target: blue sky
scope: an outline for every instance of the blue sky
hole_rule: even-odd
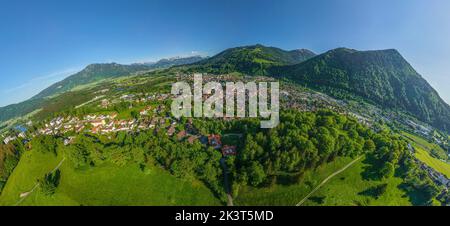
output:
[[[445,0],[372,0],[317,0],[313,1],[251,0],[202,1],[198,0],[158,1],[109,0],[105,1],[86,0],[68,1],[26,1],[18,0],[12,1],[0,0],[0,106],[18,102],[27,99],[54,82],[58,81],[91,63],[106,62],[126,63],[155,60],[159,58],[196,53],[212,55],[226,48],[257,43],[288,49],[306,48],[319,53],[338,47],[348,47],[362,50],[396,48],[441,95],[450,104],[450,12],[450,2]]]

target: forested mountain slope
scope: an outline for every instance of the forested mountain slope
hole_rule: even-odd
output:
[[[270,69],[270,73],[274,76],[279,77],[287,77],[306,85],[318,88],[330,93],[335,94],[342,92],[354,94],[376,103],[384,107],[402,110],[410,113],[419,119],[443,130],[450,131],[450,106],[442,100],[439,95],[414,69],[396,50],[363,51],[359,51],[343,48],[338,48],[317,56],[300,64],[286,66],[274,67]]]

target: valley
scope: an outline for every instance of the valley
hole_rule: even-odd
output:
[[[228,201],[227,193],[232,196],[234,205],[295,205],[314,191],[301,205],[449,205],[448,183],[438,178],[449,178],[448,149],[449,145],[448,127],[440,121],[450,116],[446,113],[449,106],[435,98],[438,108],[429,111],[429,115],[411,110],[415,103],[432,97],[410,92],[402,85],[402,98],[381,99],[377,96],[385,87],[375,90],[368,90],[371,86],[350,88],[348,77],[366,74],[378,77],[377,71],[366,71],[371,60],[382,58],[382,75],[420,84],[419,90],[429,89],[407,64],[398,58],[399,54],[392,50],[367,53],[340,49],[325,53],[327,57],[344,64],[349,57],[362,57],[364,63],[354,67],[347,65],[343,69],[335,62],[328,64],[323,57],[306,50],[285,51],[277,48],[257,45],[229,49],[212,57],[174,64],[167,64],[149,69],[147,65],[120,66],[92,65],[80,73],[93,75],[86,80],[76,80],[77,74],[68,78],[66,91],[55,93],[51,87],[30,101],[37,105],[14,113],[15,117],[2,119],[4,125],[1,130],[3,143],[0,147],[0,205],[226,205]],[[259,129],[260,118],[225,118],[213,119],[173,117],[170,112],[170,104],[173,97],[170,93],[171,84],[177,81],[192,82],[191,75],[195,72],[203,72],[204,81],[215,81],[222,84],[228,81],[280,81],[280,126],[272,129]],[[228,172],[229,186],[224,183],[224,169],[219,162],[223,160]],[[21,201],[21,194],[32,190],[37,183],[38,187]],[[63,160],[56,178],[52,170]],[[319,61],[329,67],[314,67]],[[403,101],[411,104],[396,104]]]

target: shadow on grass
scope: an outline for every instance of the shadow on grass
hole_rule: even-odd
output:
[[[284,186],[300,184],[304,182],[305,182],[305,172],[301,171],[303,172],[292,173],[286,174],[282,174],[276,175],[275,182],[276,180],[276,184],[281,185],[286,185]]]
[[[325,196],[313,196],[309,198],[308,199],[315,203],[320,205],[324,204]]]
[[[382,184],[375,186],[371,187],[363,191],[358,193],[358,195],[366,196],[371,197],[375,198],[373,199],[378,199],[385,193],[387,188],[387,184],[385,183],[386,184]]]
[[[399,189],[405,191],[406,194],[402,197],[408,198],[411,203],[415,206],[423,206],[430,205],[431,203],[431,197],[428,197],[421,187],[419,186],[414,186],[410,184],[409,184],[404,181],[404,182],[399,185],[398,186]],[[404,178],[405,178],[408,173],[408,168],[404,166],[406,165],[401,164],[400,167],[397,168],[395,172],[395,177]]]
[[[408,197],[409,201],[415,206],[425,206],[430,205],[430,199],[426,197],[425,196],[422,191],[413,188],[409,185],[407,183],[403,183],[399,185],[398,188],[406,192],[407,193],[403,196],[406,197]]]
[[[382,178],[382,176],[379,169],[383,166],[383,164],[376,160],[372,154],[368,154],[364,161],[363,160],[364,165],[363,167],[363,171],[361,174],[363,180],[370,181],[380,181]]]

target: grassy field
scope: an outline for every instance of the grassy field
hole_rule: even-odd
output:
[[[424,139],[418,136],[404,132],[401,133],[410,139],[414,148],[416,152],[415,154],[416,158],[434,169],[450,178],[450,164],[443,161],[431,155],[430,153],[432,149],[437,150],[440,156],[444,154],[443,160],[448,158],[444,158],[446,156],[445,152],[438,144],[431,143]]]
[[[313,194],[303,205],[349,206],[356,205],[411,205],[410,199],[403,191],[398,188],[401,182],[400,178],[392,178],[386,181],[373,181],[365,180],[362,175],[367,165],[364,160],[360,160],[340,174],[334,177]],[[294,185],[276,185],[271,188],[256,188],[246,187],[242,189],[234,202],[239,205],[287,205],[291,206],[295,205],[327,177],[347,164],[352,160],[349,158],[338,158],[338,159],[319,168],[315,171],[306,173],[304,181],[300,184]],[[362,192],[372,187],[383,183],[387,183],[388,187],[385,193],[378,199],[360,194]]]
[[[416,135],[405,132],[402,131],[401,134],[405,136],[415,143],[420,146],[429,153],[432,151],[430,150],[436,150],[436,152],[442,160],[443,159],[447,159],[448,157],[447,152],[438,145],[437,144],[428,142],[427,140],[423,138]]]
[[[394,177],[382,181],[366,180],[361,176],[367,165],[364,161],[359,161],[345,171],[333,178],[325,185],[321,188],[309,199],[303,204],[305,205],[348,206],[376,206],[380,205],[387,206],[407,206],[412,205],[410,198],[407,194],[398,187],[402,182],[401,178]],[[364,191],[382,184],[387,184],[386,192],[377,199],[371,196],[364,195]],[[321,199],[322,203],[318,203],[317,199]]]
[[[439,172],[445,175],[449,178],[450,178],[450,164],[447,163],[433,157],[426,151],[421,148],[421,147],[416,146],[414,147],[416,151],[415,156],[421,161],[434,169]]]
[[[154,167],[144,172],[136,165],[131,165],[124,167],[118,167],[114,165],[108,165],[98,166],[84,170],[76,170],[71,167],[70,162],[66,160],[61,167],[61,180],[55,194],[51,196],[45,196],[37,189],[19,204],[22,205],[143,205],[221,205],[220,201],[199,181],[189,182],[178,179],[161,169]],[[38,178],[51,171],[58,163],[62,159],[61,155],[56,157],[52,154],[46,154],[30,151],[25,154],[8,181],[0,197],[0,205],[15,205],[19,200],[19,195],[32,189]]]

